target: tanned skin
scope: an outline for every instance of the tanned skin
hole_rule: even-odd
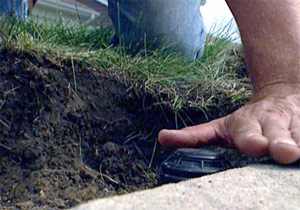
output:
[[[288,164],[297,161],[300,157],[300,0],[227,0],[227,3],[234,15],[239,27],[247,60],[247,64],[251,74],[251,79],[254,91],[252,99],[249,103],[235,112],[229,115],[204,124],[197,125],[179,130],[161,130],[158,136],[159,142],[164,146],[169,148],[190,147],[196,147],[202,144],[218,141],[235,147],[246,154],[255,157],[261,157],[269,154],[277,163]]]

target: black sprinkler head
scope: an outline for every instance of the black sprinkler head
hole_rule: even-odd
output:
[[[182,181],[192,178],[200,177],[201,176],[210,174],[225,170],[231,167],[226,159],[224,153],[203,149],[182,148],[177,150],[162,163],[159,170],[159,184],[163,184]]]

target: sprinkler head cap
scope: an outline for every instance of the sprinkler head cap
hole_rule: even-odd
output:
[[[210,174],[225,170],[230,168],[230,164],[226,160],[224,153],[205,149],[183,148],[177,150],[170,156],[164,161],[162,163],[159,170],[159,184],[171,183],[172,182],[177,182]]]

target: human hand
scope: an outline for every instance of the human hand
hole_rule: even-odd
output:
[[[269,96],[261,98],[255,98],[248,104],[231,114],[222,118],[217,119],[207,123],[189,127],[179,130],[161,130],[158,136],[159,142],[164,146],[169,148],[190,147],[194,147],[215,141],[234,146],[242,152],[253,157],[261,157],[269,154],[273,159],[279,163],[287,164],[297,161],[300,157],[300,96],[294,94],[283,96],[274,95],[270,94]]]

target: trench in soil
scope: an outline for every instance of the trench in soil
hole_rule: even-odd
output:
[[[167,96],[154,96],[146,92],[129,89],[127,85],[94,69],[85,67],[79,63],[75,64],[75,77],[70,61],[52,61],[45,55],[39,56],[2,49],[0,55],[0,207],[10,209],[60,209],[74,206],[88,200],[150,188],[157,186],[157,170],[159,165],[170,153],[163,150],[156,141],[158,131],[163,128],[183,127],[185,123],[189,125],[206,121],[204,114],[198,109],[184,108],[178,112],[183,119],[178,118],[167,103],[159,103],[167,100]],[[250,163],[250,159],[233,150],[225,150],[233,166],[239,166]],[[224,106],[222,112],[215,108],[206,113],[210,119],[216,118],[233,111],[238,107]],[[212,145],[211,149],[219,149]]]

